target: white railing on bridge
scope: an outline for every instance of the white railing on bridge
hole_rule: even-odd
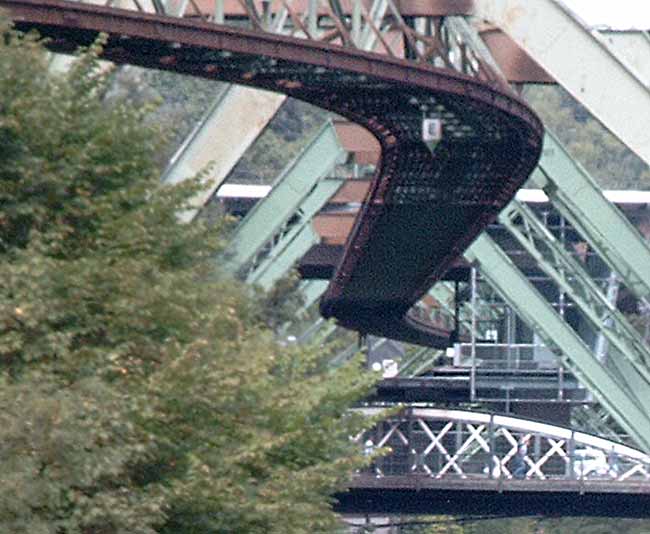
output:
[[[377,477],[388,477],[392,475],[423,475],[439,479],[444,477],[469,478],[548,480],[553,479],[599,479],[614,482],[633,481],[650,483],[650,456],[639,450],[617,442],[552,424],[510,416],[468,411],[427,408],[409,408],[399,415],[391,417],[355,438],[373,460],[369,468]],[[363,412],[370,416],[378,416],[381,408],[363,408]]]

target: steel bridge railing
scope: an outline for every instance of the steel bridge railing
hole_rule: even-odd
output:
[[[378,477],[402,476],[406,475],[465,479],[524,479],[541,481],[554,479],[575,480],[597,480],[611,482],[635,482],[650,485],[650,456],[638,450],[620,443],[567,428],[537,421],[503,415],[459,410],[411,408],[378,424],[373,428],[355,437],[366,454],[373,457],[368,470]],[[380,408],[364,408],[363,412],[370,416],[378,415]]]

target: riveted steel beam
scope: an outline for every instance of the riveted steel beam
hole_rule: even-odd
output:
[[[574,258],[544,225],[530,208],[514,199],[499,216],[500,221],[536,261],[538,265],[562,290],[568,294],[581,311],[598,331],[603,334],[610,344],[618,348],[620,354],[631,362],[644,383],[650,400],[650,351],[642,338],[636,330],[617,309],[615,303],[611,303],[583,266]]]
[[[322,180],[344,158],[344,152],[339,143],[333,125],[328,122],[278,177],[271,192],[252,209],[237,227],[226,250],[224,267],[231,272],[236,272],[252,261],[258,252],[277,235],[291,231],[285,227],[292,217],[297,216],[303,221],[309,220],[339,188],[343,182],[335,179]],[[314,187],[320,182],[320,186],[314,191]]]
[[[478,264],[482,274],[518,314],[531,325],[549,347],[554,349],[562,361],[608,410],[616,420],[644,450],[650,451],[650,419],[647,409],[629,386],[620,382],[597,360],[585,344],[515,266],[507,256],[487,235],[482,234],[464,254],[467,259]]]
[[[615,205],[606,199],[598,185],[582,166],[572,158],[553,134],[547,131],[544,140],[544,149],[538,168],[533,175],[534,181],[543,189],[559,212],[586,238],[597,253],[610,267],[624,279],[626,285],[640,298],[650,298],[650,249],[638,231],[626,218]]]

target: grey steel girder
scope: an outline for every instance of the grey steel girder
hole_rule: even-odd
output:
[[[621,57],[625,59],[647,86],[650,85],[650,63],[648,59],[650,56],[650,37],[646,31],[638,30],[623,30],[597,29],[598,32],[609,46]]]
[[[650,164],[650,130],[646,127],[650,120],[650,91],[638,73],[595,31],[591,31],[573,16],[571,12],[556,0],[482,0],[476,3],[476,15],[497,25],[505,32],[609,129],[624,143],[646,162]]]

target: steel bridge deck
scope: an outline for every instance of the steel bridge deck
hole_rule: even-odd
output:
[[[513,401],[524,398],[526,401],[582,403],[589,402],[586,390],[580,387],[577,380],[568,373],[560,379],[557,370],[518,370],[498,371],[482,370],[473,378],[476,395],[483,401],[505,402],[504,391],[508,389],[518,392]],[[472,384],[471,368],[448,369],[439,367],[426,376],[385,378],[377,384],[374,394],[368,400],[374,402],[444,402],[448,404],[470,402],[475,399],[471,396]]]
[[[338,113],[365,127],[380,141],[382,155],[365,202],[347,242],[345,252],[320,306],[325,317],[335,317],[342,325],[367,333],[438,347],[448,345],[449,333],[409,317],[408,310],[434,283],[511,198],[532,171],[540,155],[543,129],[535,115],[503,86],[488,83],[448,70],[337,46],[208,23],[57,0],[0,0],[0,7],[9,8],[18,29],[36,29],[49,38],[52,50],[69,51],[92,42],[100,31],[110,35],[103,54],[108,60],[232,82],[280,92]],[[420,140],[422,115],[443,121],[443,138],[432,154]]]
[[[461,479],[437,479],[425,476],[409,475],[378,478],[370,474],[363,474],[355,477],[349,485],[349,491],[337,494],[336,510],[342,513],[423,514],[518,516],[535,515],[558,516],[592,516],[638,518],[650,517],[650,485],[643,482],[612,483],[607,481],[587,480],[545,480]]]

